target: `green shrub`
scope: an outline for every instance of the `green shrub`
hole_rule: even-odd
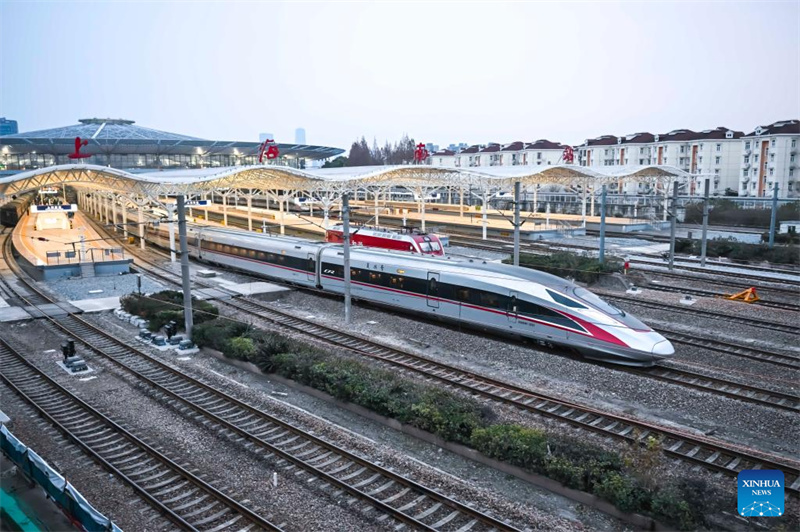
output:
[[[167,322],[174,320],[181,329],[184,325],[183,304],[183,292],[167,290],[147,296],[133,293],[120,297],[120,304],[125,311],[148,320],[150,330],[156,331],[162,328]],[[192,298],[194,324],[200,324],[218,318],[219,313],[218,309],[210,303]]]
[[[793,245],[776,246],[771,249],[766,244],[751,244],[739,242],[732,238],[716,238],[707,241],[707,257],[725,257],[732,260],[745,261],[766,261],[783,264],[800,264],[800,248]],[[676,239],[676,252],[690,254],[699,255],[701,251],[701,244],[700,240]]]
[[[520,266],[526,267],[542,271],[561,277],[571,277],[580,282],[589,283],[597,282],[603,275],[620,272],[623,264],[618,258],[608,257],[603,265],[595,258],[568,252],[559,252],[549,255],[537,255],[520,253]],[[512,262],[511,258],[503,261],[508,264]]]
[[[536,472],[544,472],[544,465],[547,454],[547,438],[542,431],[523,427],[516,425],[495,425],[475,430],[472,435],[471,444],[476,449],[490,457]]]
[[[771,216],[771,208],[761,209],[748,209],[740,208],[737,202],[726,199],[714,199],[710,201],[709,216],[709,224],[716,225],[758,227],[769,227]],[[800,219],[800,202],[794,202],[780,205],[776,215],[778,221],[795,220]],[[695,202],[686,205],[685,223],[702,224],[702,202]]]
[[[254,341],[250,338],[242,336],[238,336],[228,340],[225,351],[225,355],[235,359],[250,362],[254,361],[257,350]]]
[[[192,339],[199,347],[208,347],[220,351],[225,351],[226,343],[229,338],[244,335],[249,328],[245,325],[240,323],[228,320],[215,320],[193,326]]]

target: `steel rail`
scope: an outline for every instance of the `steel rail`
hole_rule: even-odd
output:
[[[20,351],[0,337],[0,379],[65,436],[104,468],[111,472],[177,526],[190,530],[242,530],[241,517],[250,522],[248,528],[254,526],[266,530],[281,530],[278,527],[184,468],[69,391],[27,360]],[[198,488],[212,498],[215,504],[209,504],[205,497],[186,505]],[[78,411],[87,414],[89,419],[78,417]],[[220,503],[224,506],[221,512],[215,503]],[[182,489],[187,482],[193,489]],[[168,474],[175,475],[167,480]]]

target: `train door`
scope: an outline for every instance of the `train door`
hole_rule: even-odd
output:
[[[514,291],[510,291],[509,294],[508,305],[508,309],[507,313],[508,321],[513,323],[517,322],[518,310],[519,303],[518,298],[518,292]]]
[[[440,273],[428,272],[427,289],[427,306],[434,308],[439,308],[439,289]]]
[[[307,272],[307,280],[312,281],[316,281],[316,253],[308,253],[307,258],[307,264],[306,268]]]

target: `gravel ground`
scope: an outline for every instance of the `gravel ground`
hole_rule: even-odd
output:
[[[133,273],[124,275],[102,276],[84,278],[78,277],[61,279],[49,282],[45,285],[65,300],[79,300],[120,296],[137,291],[137,276]],[[142,292],[157,292],[169,288],[163,284],[147,276],[142,276]],[[102,293],[88,293],[95,290],[102,290]]]

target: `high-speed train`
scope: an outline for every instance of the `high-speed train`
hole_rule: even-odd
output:
[[[674,354],[673,346],[662,336],[631,315],[607,303],[586,289],[556,276],[531,269],[475,260],[449,257],[443,258],[397,251],[353,246],[351,250],[351,291],[353,298],[397,310],[491,332],[536,340],[543,343],[572,348],[586,357],[628,365],[649,366]],[[336,294],[344,294],[342,245],[287,237],[274,237],[228,229],[187,224],[190,255],[204,261]],[[162,246],[168,246],[167,224],[147,228],[147,239]]]

